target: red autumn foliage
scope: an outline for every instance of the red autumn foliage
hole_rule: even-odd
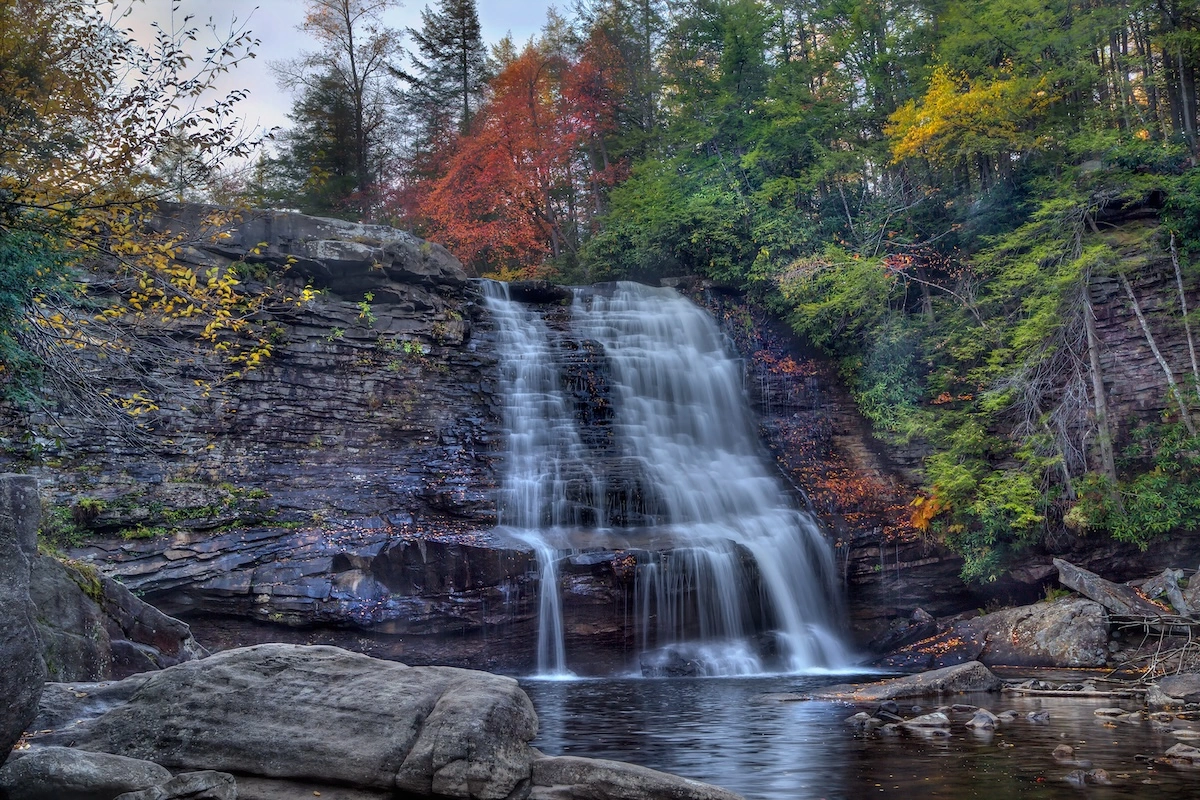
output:
[[[604,139],[616,130],[616,106],[620,93],[620,56],[602,36],[593,36],[585,45],[577,62],[530,45],[491,82],[491,99],[479,113],[470,133],[446,145],[450,152],[431,159],[441,165],[441,174],[420,182],[402,198],[428,238],[443,242],[462,260],[482,270],[532,277],[547,257],[575,251],[585,222],[600,212],[600,194],[621,176],[624,167],[610,162]]]

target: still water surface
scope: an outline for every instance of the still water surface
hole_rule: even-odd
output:
[[[794,800],[883,797],[928,798],[1030,798],[1103,800],[1107,798],[1200,798],[1200,772],[1148,765],[1139,755],[1161,756],[1178,739],[1152,729],[1149,722],[1106,727],[1093,710],[1116,704],[1110,700],[1011,697],[998,695],[959,695],[945,701],[981,705],[997,712],[1010,708],[1020,711],[1049,710],[1050,720],[1042,725],[1021,719],[1000,727],[993,735],[976,735],[963,727],[970,714],[953,714],[952,736],[934,740],[905,737],[858,736],[842,721],[856,710],[832,703],[763,701],[763,694],[805,691],[847,679],[780,677],[685,679],[619,679],[522,682],[538,712],[541,730],[534,744],[549,755],[574,755],[623,760],[723,786],[754,800]],[[1074,746],[1077,757],[1107,770],[1115,785],[1075,788],[1063,780],[1074,767],[1057,764],[1050,755],[1056,744]]]

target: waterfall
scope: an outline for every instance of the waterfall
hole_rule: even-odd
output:
[[[713,317],[673,291],[624,282],[612,286],[577,290],[568,322],[573,337],[600,345],[612,388],[612,446],[623,464],[633,464],[640,477],[643,532],[655,546],[639,548],[634,601],[644,649],[656,649],[693,666],[693,674],[746,674],[771,668],[794,672],[841,665],[849,661],[836,632],[837,592],[831,554],[813,518],[790,502],[759,441],[742,385],[742,363],[731,357]],[[571,400],[562,389],[555,342],[561,340],[538,315],[508,299],[505,286],[488,284],[487,296],[499,333],[508,446],[499,520],[535,545],[542,571],[542,613],[539,628],[539,672],[565,672],[561,626],[561,602],[557,594],[554,543],[567,530],[573,546],[605,548],[619,533],[604,518],[606,483],[582,437]]]
[[[537,674],[550,677],[570,675],[566,665],[557,565],[558,552],[546,538],[553,531],[598,520],[568,496],[568,487],[577,483],[581,474],[591,477],[586,455],[570,403],[562,389],[553,348],[556,338],[542,318],[509,298],[507,284],[488,281],[484,286],[488,307],[497,325],[505,426],[507,434],[506,464],[499,501],[499,523],[534,548],[539,564],[539,618]],[[591,508],[602,491],[593,488]]]

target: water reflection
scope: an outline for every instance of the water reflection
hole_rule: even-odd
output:
[[[1021,719],[1002,726],[993,734],[974,735],[963,726],[970,714],[955,714],[951,737],[930,738],[856,736],[843,721],[852,711],[841,705],[807,702],[766,702],[762,694],[803,691],[831,679],[785,677],[645,680],[586,680],[568,683],[534,682],[524,684],[539,713],[540,729],[535,745],[550,755],[576,755],[623,760],[724,786],[754,800],[805,800],[876,797],[1017,799],[1200,798],[1200,772],[1153,766],[1143,756],[1161,756],[1178,739],[1145,723],[1112,723],[1093,715],[1096,708],[1113,705],[1112,701],[1002,697],[998,695],[958,696],[950,700],[999,710],[1050,711],[1050,721],[1041,724]],[[1060,743],[1074,746],[1077,757],[1107,771],[1115,785],[1074,788],[1065,778],[1076,766],[1056,763],[1050,754]]]

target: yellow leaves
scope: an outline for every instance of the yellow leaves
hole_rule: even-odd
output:
[[[934,517],[948,508],[936,495],[928,497],[918,495],[909,505],[913,509],[910,522],[914,528],[923,532],[927,532]]]
[[[116,404],[130,415],[135,417],[158,410],[160,408],[152,399],[141,392],[136,392],[128,398],[115,398]]]
[[[951,164],[973,155],[995,156],[1027,149],[1034,145],[1031,123],[1053,102],[1045,81],[1017,76],[1004,78],[971,78],[941,65],[932,75],[928,89],[919,103],[911,101],[891,115],[885,133],[890,137],[893,163],[912,158],[925,158],[935,164]]]

